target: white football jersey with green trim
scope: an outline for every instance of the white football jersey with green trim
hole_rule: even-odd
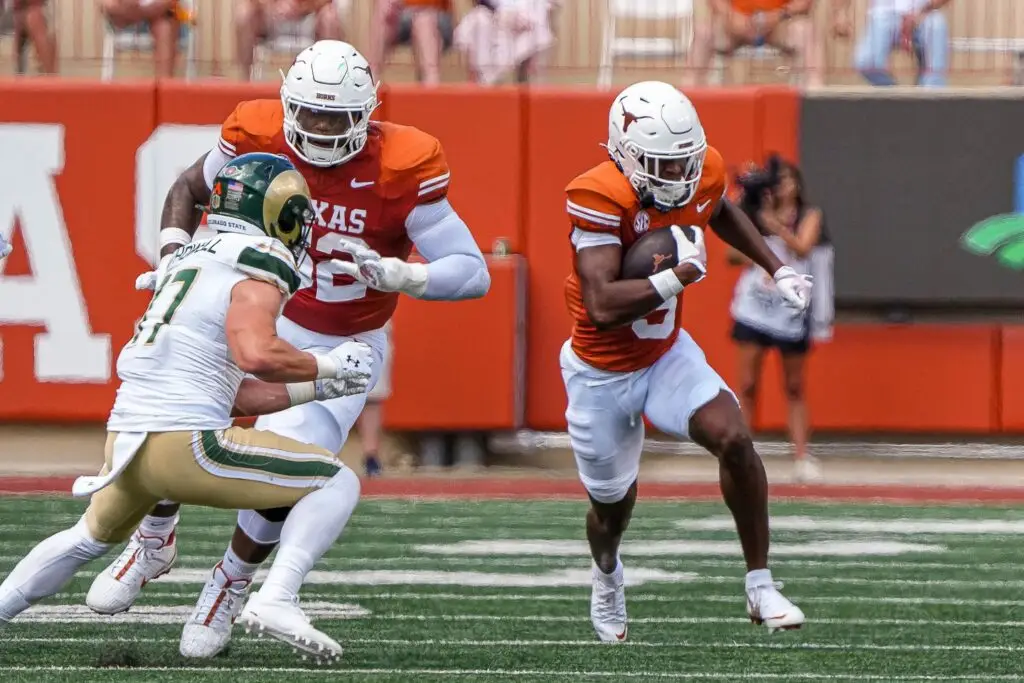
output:
[[[225,429],[231,425],[231,413],[237,391],[244,375],[231,357],[225,333],[225,321],[234,285],[249,278],[275,285],[288,299],[299,287],[300,281],[294,257],[281,243],[273,238],[224,233],[181,247],[174,253],[143,317],[137,322],[132,339],[123,347],[116,367],[121,383],[107,426],[110,431],[158,432]]]

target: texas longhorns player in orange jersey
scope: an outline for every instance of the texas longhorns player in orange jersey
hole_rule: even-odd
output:
[[[299,54],[285,77],[279,100],[242,101],[224,122],[219,143],[180,176],[168,194],[161,219],[162,261],[156,272],[140,276],[137,288],[152,287],[174,250],[190,242],[202,215],[195,207],[208,203],[215,174],[234,156],[255,151],[287,155],[310,186],[313,208],[311,242],[300,268],[306,285],[287,304],[277,326],[278,335],[303,351],[337,347],[340,339],[362,342],[372,348],[374,362],[369,391],[377,383],[387,334],[381,329],[391,317],[400,294],[431,300],[456,300],[482,297],[491,285],[487,267],[470,231],[446,199],[450,174],[439,140],[415,128],[369,120],[378,105],[377,84],[364,57],[348,43],[321,40]],[[232,546],[214,569],[182,634],[181,654],[192,657],[211,657],[227,647],[233,620],[245,601],[255,570],[288,531],[286,509],[240,512]],[[128,609],[146,581],[170,570],[177,556],[174,535],[178,505],[166,500],[145,518],[122,555],[93,582],[86,603],[97,612],[111,614]],[[337,453],[366,402],[366,394],[312,401],[280,412],[257,420],[256,427]],[[260,602],[268,633],[286,638],[302,629],[289,605],[267,605]],[[359,497],[358,485],[336,501],[351,513]],[[428,263],[406,263],[413,246]],[[226,204],[233,197],[230,183],[218,194]],[[292,558],[297,572],[305,570],[308,558]]]
[[[643,414],[661,431],[697,442],[719,459],[722,492],[736,522],[747,567],[746,588],[750,619],[771,629],[801,627],[803,612],[778,592],[767,567],[769,540],[766,476],[734,394],[707,362],[704,353],[680,325],[679,297],[686,287],[704,278],[706,267],[702,230],[708,225],[724,240],[773,275],[782,297],[797,309],[807,308],[811,282],[779,261],[747,218],[725,198],[726,182],[723,158],[707,141],[695,109],[683,94],[665,82],[640,82],[629,87],[616,98],[610,109],[608,150],[611,158],[574,179],[567,187],[567,203],[575,261],[566,286],[567,305],[574,320],[572,335],[561,350],[560,363],[568,397],[567,418],[570,438],[581,479],[592,501],[587,520],[587,535],[594,562],[591,615],[597,636],[604,642],[623,642],[627,636],[624,578],[618,549],[637,498],[637,481],[644,434]],[[679,264],[647,279],[619,279],[623,254],[643,233],[670,228],[676,240]],[[680,226],[696,226],[696,243],[689,241]]]

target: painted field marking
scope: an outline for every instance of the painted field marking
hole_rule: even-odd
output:
[[[362,669],[335,667],[311,669],[294,667],[241,667],[133,667],[129,669],[108,668],[103,671],[161,672],[180,673],[187,671],[193,675],[251,673],[283,673],[337,677],[341,672],[346,676],[391,676],[402,674],[407,676],[499,678],[534,676],[559,680],[586,679],[695,680],[715,680],[736,681],[736,672],[706,672],[595,671],[528,669],[439,669],[421,668],[399,669],[369,668]],[[902,681],[1024,681],[1024,675],[996,675],[980,674],[959,676],[939,675],[914,675],[902,676],[865,674],[860,672],[831,674],[807,673],[784,673],[744,672],[743,677],[750,680],[881,681],[892,683]],[[100,669],[86,666],[5,666],[3,672],[52,673],[86,672],[96,673]]]
[[[559,569],[540,574],[418,570],[312,571],[306,578],[306,584],[352,586],[419,585],[448,586],[513,587],[588,587],[592,585],[592,571],[588,569]],[[652,582],[678,583],[695,581],[698,575],[691,572],[672,572],[659,569],[634,568],[626,578],[627,585],[637,586]],[[209,577],[210,571],[206,569],[176,569],[153,582],[158,584],[181,583],[204,583]],[[267,570],[260,570],[255,577],[258,582],[266,578]]]
[[[652,641],[631,640],[616,644],[617,647],[656,649],[795,650],[805,650],[843,652],[868,651],[903,652],[1003,652],[1014,653],[1024,651],[1024,646],[1000,645],[940,645],[859,643],[855,644],[798,642],[758,642]],[[578,648],[583,647],[608,648],[607,644],[594,639],[558,639],[540,640],[506,639],[483,640],[473,639],[408,639],[344,638],[344,645],[384,645],[408,647],[485,648]],[[77,642],[87,643],[116,641],[145,643],[170,642],[172,638],[117,638],[113,639],[91,638],[82,639],[68,638],[54,638],[48,642],[71,644]]]
[[[417,552],[439,555],[472,556],[503,556],[514,555],[559,557],[572,556],[588,557],[590,548],[585,540],[511,540],[469,540],[446,544],[425,544],[414,546]],[[809,555],[814,556],[889,556],[910,553],[940,553],[948,551],[944,545],[909,543],[881,540],[862,539],[855,541],[820,541],[804,543],[773,543],[771,549],[772,557]],[[624,541],[621,554],[637,557],[688,555],[742,555],[738,541],[645,541]]]
[[[1024,533],[1024,520],[976,519],[845,519],[838,518],[799,516],[773,516],[770,521],[772,531],[843,532],[908,534],[938,534],[951,535],[970,534],[1019,535]],[[735,521],[729,516],[715,516],[701,519],[680,519],[673,523],[678,529],[689,531],[734,531]]]
[[[17,622],[50,623],[142,624],[183,624],[194,609],[194,605],[134,605],[129,612],[111,616],[97,614],[84,605],[36,605],[17,617]],[[309,617],[325,619],[351,619],[370,616],[370,611],[358,605],[330,602],[304,602],[301,606]]]
[[[555,624],[587,624],[587,615],[581,611],[578,615],[471,614],[402,614],[370,613],[360,614],[358,609],[351,609],[344,616],[307,610],[309,614],[325,619],[355,619],[371,617],[375,621],[459,623],[512,621],[517,622]],[[907,619],[865,618],[816,618],[808,622],[813,625],[862,627],[895,626],[921,628],[1024,628],[1024,621]],[[747,617],[647,617],[629,619],[632,625],[735,625],[744,627],[750,624]],[[126,621],[102,617],[102,623],[175,624],[183,623],[185,617],[171,622],[164,618],[167,614],[186,615],[193,609],[191,605],[161,607],[159,611],[138,612],[132,620]],[[16,622],[27,621],[38,623],[82,623],[95,621],[80,612],[77,606],[68,605],[54,610],[44,618],[40,615],[33,619],[18,617]],[[141,642],[164,642],[167,638],[129,638],[113,637],[57,638],[7,636],[4,642],[101,642],[118,641]],[[194,596],[181,594],[185,598]]]

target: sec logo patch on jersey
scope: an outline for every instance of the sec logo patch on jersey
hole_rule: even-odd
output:
[[[644,234],[648,231],[650,224],[650,219],[646,211],[640,211],[636,216],[634,220],[634,232],[638,235]]]

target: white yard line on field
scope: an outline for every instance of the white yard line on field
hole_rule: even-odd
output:
[[[427,668],[405,669],[353,669],[334,667],[312,669],[293,667],[163,667],[99,668],[82,666],[5,666],[2,671],[34,673],[113,672],[117,671],[183,673],[187,672],[191,675],[251,673],[281,673],[337,677],[342,673],[345,677],[360,676],[392,676],[400,674],[407,676],[498,678],[533,676],[553,678],[560,680],[605,678],[612,679],[669,680],[715,680],[736,681],[736,672],[721,672],[583,671],[484,669],[431,669]],[[783,681],[806,680],[825,681],[844,680],[897,682],[908,681],[1024,681],[1024,675],[998,675],[978,674],[958,676],[954,675],[916,675],[902,676],[865,674],[861,672],[840,674],[794,673],[777,674],[747,671],[742,677],[749,680],[779,680]]]
[[[372,614],[365,610],[359,611],[358,606],[350,605],[332,612],[314,610],[310,612],[322,620],[337,619],[372,619],[376,621],[457,623],[462,622],[488,622],[571,623],[582,624],[586,622],[586,615],[526,615],[518,614],[496,615],[452,615]],[[151,608],[149,612],[135,613],[132,619],[119,620],[82,613],[76,606],[66,606],[66,612],[61,612],[61,606],[52,606],[51,613],[24,620],[40,623],[75,623],[92,622],[105,624],[116,623],[180,624],[191,606],[170,606],[163,608]],[[938,627],[961,628],[1023,628],[1024,621],[986,620],[896,619],[850,619],[814,618],[807,623],[814,626],[848,626],[859,627],[896,626],[932,629]],[[649,617],[629,619],[632,625],[731,625],[744,626],[750,623],[748,618],[734,617]],[[53,642],[70,643],[115,642],[166,642],[170,638],[98,637],[78,637],[56,638],[8,636],[4,642],[42,643]],[[365,641],[345,639],[351,644]],[[367,642],[388,642],[376,639]]]
[[[472,594],[421,592],[394,592],[354,593],[341,589],[335,592],[302,592],[303,600],[336,600],[343,599],[349,602],[391,600],[474,602],[557,602],[580,603],[589,601],[589,594],[582,591],[562,594],[540,592],[529,594],[503,593],[480,593]],[[1024,600],[967,599],[963,598],[915,598],[872,596],[801,596],[794,598],[797,603],[876,604],[919,606],[1015,607],[1024,607]],[[630,604],[639,602],[658,603],[716,603],[743,604],[743,593],[717,594],[706,594],[690,591],[685,596],[636,593],[628,596]],[[198,590],[194,592],[171,592],[149,591],[142,594],[150,600],[156,598],[193,600],[198,598]],[[68,598],[84,599],[84,593],[64,593]]]

